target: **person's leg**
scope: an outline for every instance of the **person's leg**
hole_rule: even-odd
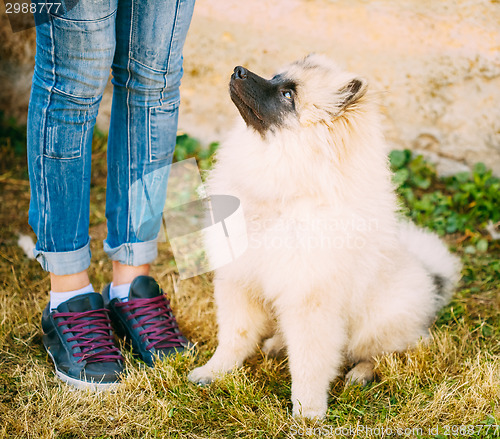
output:
[[[74,278],[77,284],[84,281],[82,273],[90,265],[89,236],[89,200],[92,133],[101,97],[108,77],[115,46],[114,32],[115,6],[108,3],[97,8],[95,3],[82,0],[66,14],[61,7],[58,15],[50,15],[46,21],[37,26],[37,44],[36,61],[28,114],[28,158],[31,192],[29,222],[38,238],[35,253],[37,259],[45,270],[51,272],[53,282],[63,290],[67,288],[68,280],[74,274],[80,274]],[[62,275],[70,277],[58,279]],[[37,22],[42,17],[36,16]],[[41,13],[47,14],[44,8]]]
[[[37,50],[28,117],[28,158],[31,192],[29,223],[38,237],[35,254],[43,268],[51,273],[51,301],[42,315],[43,342],[56,367],[56,373],[61,379],[75,386],[96,387],[91,381],[104,381],[104,386],[115,383],[117,373],[122,370],[121,357],[111,338],[111,329],[99,294],[94,293],[86,271],[90,263],[89,236],[89,202],[92,134],[100,101],[108,76],[115,48],[114,27],[116,0],[102,3],[80,0],[71,11],[58,10],[58,14],[48,15],[45,9],[35,17],[37,24]],[[90,327],[96,327],[96,333],[87,333]],[[85,320],[87,329],[82,328],[81,319]]]
[[[156,258],[157,250],[156,238],[159,230],[166,192],[166,183],[175,145],[180,97],[179,88],[182,72],[182,50],[194,7],[194,0],[147,1],[126,0],[120,3],[117,17],[116,36],[117,46],[112,68],[114,89],[110,129],[108,141],[108,175],[106,201],[106,210],[108,233],[104,246],[111,259],[122,265],[136,267],[150,263]],[[113,281],[120,282],[118,269]],[[114,264],[115,270],[120,265]]]
[[[178,110],[180,100],[179,89],[182,72],[182,50],[193,12],[194,0],[154,0],[146,2],[135,0],[120,1],[117,17],[116,36],[117,46],[112,68],[114,89],[110,129],[108,140],[108,173],[106,203],[108,234],[104,244],[105,250],[113,262],[113,283],[102,292],[105,298],[127,301],[129,297],[142,300],[157,300],[158,285],[153,281],[147,281],[141,275],[149,274],[149,265],[157,256],[157,236],[160,228],[169,170],[176,141]],[[166,304],[164,316],[153,317],[168,323],[175,322],[170,309]],[[155,344],[157,349],[171,349],[171,342]],[[130,310],[119,306],[117,312],[134,313],[133,304],[129,304]],[[150,364],[149,353],[145,352],[146,358],[140,357]],[[173,331],[179,331],[175,324]],[[126,334],[132,339],[134,334]],[[178,337],[182,344],[186,341]]]

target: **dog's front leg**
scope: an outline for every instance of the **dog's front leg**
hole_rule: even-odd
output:
[[[235,283],[223,280],[215,280],[215,297],[219,330],[218,336],[219,344],[212,358],[203,366],[193,370],[188,377],[191,381],[201,384],[208,384],[215,378],[242,365],[245,359],[255,351],[264,334],[269,331],[270,319],[262,304],[254,298],[251,292],[245,290]]]
[[[285,340],[287,348],[292,382],[293,415],[308,418],[322,418],[326,415],[328,395],[331,381],[336,378],[343,359],[342,351],[345,341],[345,332],[343,328],[342,320],[338,314],[338,309],[331,304],[328,297],[322,299],[320,294],[312,294],[308,296],[302,296],[301,300],[287,303],[282,306],[279,321]]]

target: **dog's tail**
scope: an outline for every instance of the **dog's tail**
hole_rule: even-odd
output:
[[[400,242],[413,254],[418,258],[429,273],[432,278],[435,288],[437,309],[439,309],[448,303],[461,276],[461,266],[460,259],[456,256],[451,254],[444,242],[435,234],[418,227],[410,222],[401,222],[399,230],[399,234]]]

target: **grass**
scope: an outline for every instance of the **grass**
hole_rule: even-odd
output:
[[[457,184],[437,178],[431,166],[403,152],[404,160],[391,157],[408,215],[442,233],[452,249],[460,255],[464,264],[463,277],[452,302],[440,314],[432,329],[431,341],[403,354],[386,355],[377,359],[377,380],[366,388],[353,387],[345,391],[342,378],[332,384],[327,419],[318,423],[295,421],[290,416],[290,380],[286,359],[269,359],[259,354],[250,359],[242,369],[207,387],[199,387],[188,382],[186,377],[189,370],[208,359],[216,346],[216,327],[210,274],[179,282],[168,244],[162,244],[158,260],[153,267],[153,274],[170,296],[182,329],[190,339],[198,343],[199,355],[183,355],[164,362],[154,369],[145,368],[125,351],[127,372],[122,386],[115,392],[96,394],[71,390],[57,380],[41,343],[40,315],[48,299],[49,279],[36,262],[27,259],[16,245],[18,232],[30,233],[27,218],[29,198],[26,165],[22,147],[24,130],[2,119],[0,138],[0,380],[0,438],[256,438],[327,437],[414,437],[429,438],[468,437],[481,438],[500,437],[500,431],[494,425],[500,425],[500,242],[492,240],[484,231],[487,218],[498,218],[498,203],[473,212],[479,198],[490,202],[490,184],[497,184],[491,174],[484,182],[474,183],[474,173]],[[111,279],[111,269],[100,244],[105,235],[104,209],[106,137],[98,132],[94,139],[93,174],[91,194],[91,227],[93,262],[90,273],[94,288],[100,289]],[[189,137],[182,137],[176,158],[199,156],[199,147]],[[414,204],[439,192],[446,208],[434,200],[434,210]],[[478,191],[475,201],[465,201],[462,185],[471,180]],[[211,165],[208,155],[200,158],[202,167]],[[458,204],[450,204],[447,197],[455,197]],[[486,176],[487,171],[481,168],[476,170]]]

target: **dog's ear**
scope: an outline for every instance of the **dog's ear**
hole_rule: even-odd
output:
[[[338,94],[340,98],[337,104],[338,107],[341,111],[346,109],[349,106],[355,103],[362,97],[365,95],[367,89],[368,83],[366,79],[360,77],[356,77],[339,90]]]

